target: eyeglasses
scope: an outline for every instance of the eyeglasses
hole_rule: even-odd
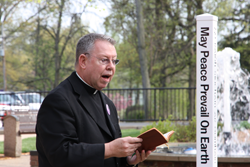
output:
[[[100,60],[100,63],[104,65],[108,65],[110,62],[111,61],[113,65],[117,65],[118,64],[120,60],[116,59],[114,60],[106,59],[108,58],[102,59],[95,56],[91,55],[99,60]],[[91,54],[87,53],[83,53],[85,54],[89,54],[89,55]]]

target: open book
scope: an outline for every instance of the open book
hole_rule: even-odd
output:
[[[142,150],[149,151],[147,150],[152,150],[156,147],[160,145],[165,144],[169,142],[170,138],[174,132],[175,131],[171,131],[167,133],[163,134],[157,129],[156,128],[152,128],[147,131],[139,135],[138,138],[142,138],[143,140],[141,147],[140,147],[137,149],[140,153]]]

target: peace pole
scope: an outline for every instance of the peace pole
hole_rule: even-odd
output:
[[[196,167],[217,167],[217,109],[216,105],[217,95],[217,66],[216,62],[217,46],[217,27],[218,17],[210,14],[204,14],[196,16],[196,34],[197,36],[196,47],[196,86],[196,147],[197,152],[196,159]]]

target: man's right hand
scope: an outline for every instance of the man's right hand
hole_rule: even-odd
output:
[[[126,157],[133,154],[137,149],[137,148],[141,146],[142,139],[141,138],[131,137],[126,137],[122,138],[118,138],[108,143],[105,143],[105,159],[112,157]]]

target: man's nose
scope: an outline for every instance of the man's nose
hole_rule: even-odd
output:
[[[107,69],[112,70],[110,69],[115,69],[116,65],[114,64],[112,60],[109,60],[109,64],[107,65]]]

